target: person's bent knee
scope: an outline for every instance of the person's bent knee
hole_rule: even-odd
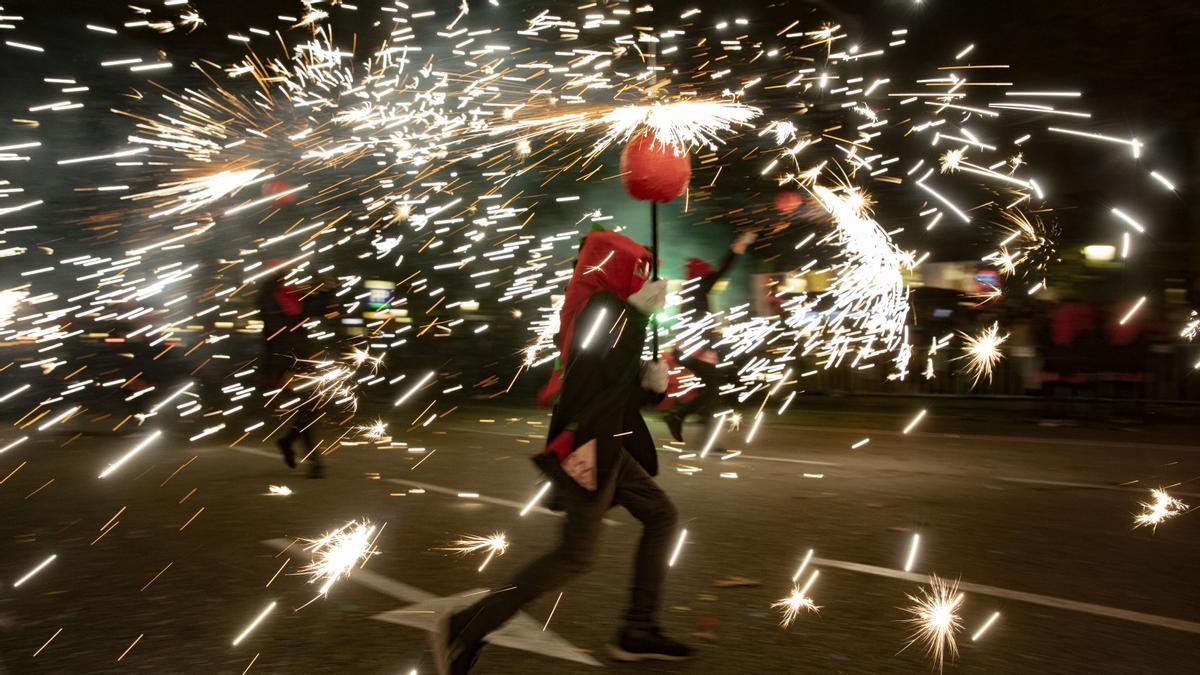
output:
[[[562,551],[562,558],[568,573],[572,575],[582,575],[587,573],[592,569],[594,560],[594,551],[591,549],[565,547]]]

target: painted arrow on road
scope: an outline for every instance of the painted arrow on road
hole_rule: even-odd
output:
[[[486,591],[477,589],[450,596],[442,597],[366,569],[357,569],[349,576],[348,580],[377,592],[410,604],[405,607],[374,615],[373,619],[429,631],[433,630],[436,617],[443,612],[467,606]],[[541,624],[524,612],[520,612],[500,629],[488,636],[485,641],[498,646],[527,651],[549,657],[595,666],[603,665],[552,631],[544,630]],[[292,539],[272,539],[261,542],[277,550],[283,550],[294,544]]]

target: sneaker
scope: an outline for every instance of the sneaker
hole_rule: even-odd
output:
[[[675,661],[689,659],[693,654],[691,648],[662,634],[658,627],[644,628],[625,628],[619,635],[617,641],[606,646],[614,660],[625,662],[635,662],[648,660]]]
[[[683,442],[683,420],[677,415],[673,413],[668,413],[663,416],[663,419],[666,424],[673,439],[678,442]]]
[[[461,632],[457,615],[450,610],[437,619],[430,636],[436,671],[440,675],[467,675],[478,659],[478,655],[482,645],[478,643],[466,646],[458,639]]]
[[[285,462],[289,468],[296,468],[296,460],[294,452],[290,444],[281,439],[277,439],[277,444],[281,451]]]

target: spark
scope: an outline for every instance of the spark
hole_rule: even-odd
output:
[[[1160,488],[1151,491],[1153,501],[1139,503],[1143,510],[1141,514],[1136,514],[1134,518],[1134,527],[1150,526],[1154,530],[1164,521],[1184,513],[1189,509],[1188,505],[1170,496],[1165,490]]]
[[[1141,297],[1119,321],[1119,325],[1124,325],[1133,317],[1146,301],[1147,296]]]
[[[268,490],[268,494],[274,496],[290,496],[293,492],[287,485],[269,485]]]
[[[921,587],[918,594],[908,594],[907,598],[914,604],[901,609],[912,616],[902,621],[914,629],[903,649],[919,642],[941,673],[947,653],[953,660],[958,654],[956,634],[962,627],[962,621],[958,613],[965,596],[958,591],[958,581],[949,582],[931,574],[928,589]]]
[[[974,642],[978,641],[1000,616],[1000,612],[996,610],[973,635],[971,639]]]
[[[1111,209],[1111,213],[1135,229],[1138,233],[1145,233],[1145,228],[1141,224],[1120,209],[1115,207]]]
[[[57,554],[52,554],[46,559],[12,584],[14,588],[19,587],[47,566],[56,559]]]
[[[315,539],[302,540],[307,544],[303,550],[312,554],[311,562],[300,569],[297,573],[310,576],[308,583],[323,582],[318,591],[318,596],[327,595],[330,589],[336,581],[349,576],[354,568],[365,564],[368,560],[380,552],[373,545],[372,535],[376,532],[376,527],[367,519],[352,521]]]
[[[687,530],[683,529],[680,533],[679,537],[668,562],[668,567],[673,567],[677,559],[681,552],[687,536]]]
[[[394,402],[393,407],[397,407],[406,401],[411,395],[415,393],[431,380],[435,375],[434,371],[430,371],[416,384],[398,399]]]
[[[534,496],[522,509],[519,513],[520,518],[524,516],[533,509],[536,504],[539,503],[552,486],[552,483],[546,482],[541,487]]]
[[[796,572],[795,573],[792,578],[793,583],[797,581],[808,566],[813,557],[815,552],[813,549],[809,549]]]
[[[794,586],[790,594],[786,597],[772,604],[771,608],[782,610],[782,617],[780,621],[780,626],[785,629],[794,622],[802,609],[814,613],[819,613],[820,607],[815,605],[811,597],[806,595],[819,574],[819,570],[814,570],[806,583],[802,587]]]
[[[904,569],[905,572],[910,572],[912,569],[915,562],[919,547],[920,539],[920,535],[915,533],[914,534],[910,546],[910,550],[905,562]]]
[[[958,358],[967,360],[966,370],[973,378],[972,386],[978,383],[981,378],[986,377],[990,383],[994,367],[1003,357],[999,347],[1009,338],[1008,334],[1000,335],[998,322],[985,329],[980,334],[973,336],[960,333],[964,341],[964,355]]]
[[[464,535],[450,544],[445,550],[465,555],[482,551],[487,551],[487,555],[477,571],[482,571],[495,556],[502,556],[507,550],[510,543],[504,533],[497,532],[488,536]]]
[[[907,434],[915,428],[927,413],[927,410],[923,409],[906,425],[901,434]]]
[[[162,432],[157,430],[135,446],[106,468],[99,474],[98,478],[104,478],[113,472],[135,455],[144,449],[151,443],[160,437]]]
[[[252,622],[233,640],[232,645],[236,646],[254,630],[266,617],[275,607],[277,603],[273,601],[268,604]]]

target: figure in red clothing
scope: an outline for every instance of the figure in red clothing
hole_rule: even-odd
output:
[[[670,547],[676,534],[677,516],[673,505],[651,476],[657,473],[656,447],[639,409],[661,398],[667,387],[667,369],[661,361],[641,362],[651,314],[664,308],[666,287],[664,281],[647,281],[652,260],[649,250],[620,234],[597,230],[586,236],[561,308],[558,342],[561,364],[543,394],[555,402],[545,450],[533,460],[551,482],[556,495],[552,502],[566,511],[559,546],[526,566],[507,584],[467,608],[441,616],[431,638],[440,674],[466,674],[475,662],[485,637],[508,621],[523,606],[591,568],[605,511],[619,503],[643,524],[644,531],[637,550],[631,598],[623,628],[608,649],[619,660],[678,660],[690,656],[690,648],[661,634],[655,620]]]
[[[675,441],[683,442],[683,424],[690,415],[697,414],[709,429],[705,437],[711,436],[712,425],[719,423],[714,418],[720,400],[719,391],[722,381],[718,367],[720,356],[712,346],[720,337],[715,331],[711,331],[708,343],[678,359],[680,363],[698,377],[703,385],[694,397],[665,414],[664,419]],[[690,322],[700,322],[713,313],[710,295],[714,286],[729,270],[736,259],[744,254],[749,245],[755,241],[756,235],[751,232],[738,236],[718,269],[696,257],[687,261],[688,280],[695,280],[684,288],[684,299],[679,313]]]

